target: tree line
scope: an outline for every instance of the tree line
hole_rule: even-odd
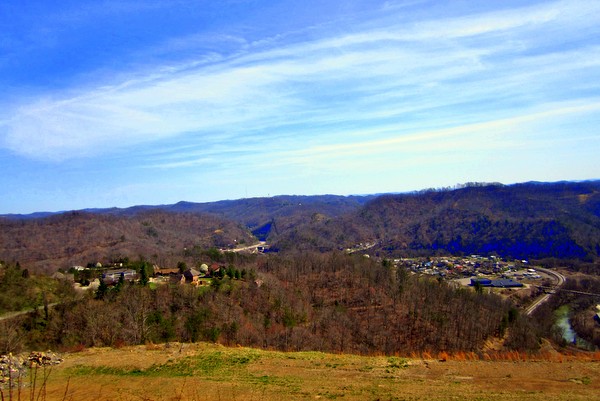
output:
[[[84,297],[64,296],[63,302],[46,312],[35,310],[17,321],[0,325],[0,352],[23,348],[47,348],[68,349],[96,346],[113,346],[180,341],[184,342],[207,341],[284,350],[308,350],[368,354],[408,354],[414,352],[439,352],[480,351],[490,336],[502,336],[508,331],[508,343],[511,349],[532,350],[538,348],[538,339],[526,318],[520,315],[510,302],[497,296],[454,287],[441,280],[410,275],[406,270],[360,256],[334,252],[326,254],[306,253],[291,255],[271,255],[251,260],[234,268],[252,273],[244,276],[229,274],[213,278],[211,285],[198,287],[187,285],[161,285],[154,287],[137,283],[120,283],[115,286]]]

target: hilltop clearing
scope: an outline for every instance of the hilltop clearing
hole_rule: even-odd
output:
[[[188,344],[173,343],[169,345],[126,347],[121,349],[95,348],[64,356],[64,362],[54,367],[49,377],[46,392],[48,400],[70,399],[83,401],[90,400],[286,400],[319,399],[368,400],[446,400],[450,399],[471,400],[595,400],[600,399],[600,363],[571,359],[557,355],[554,360],[524,361],[520,360],[506,361],[441,361],[435,358],[365,357],[361,356],[312,352],[293,352],[287,353],[246,348],[231,348],[204,343]]]

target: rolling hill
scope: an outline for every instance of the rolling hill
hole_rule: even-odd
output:
[[[199,247],[203,248],[216,247],[226,247],[239,242],[253,242],[254,238],[247,228],[237,223],[208,214],[174,213],[158,210],[146,210],[133,214],[116,214],[81,212],[70,212],[37,219],[0,219],[0,259],[9,262],[19,262],[22,266],[50,271],[91,262],[143,257],[161,265],[172,265],[183,258],[184,248]]]
[[[0,218],[0,259],[50,269],[107,258],[144,256],[162,264],[174,264],[186,247],[224,247],[266,239],[275,251],[296,251],[370,248],[368,252],[390,257],[443,254],[496,254],[507,257],[541,259],[546,258],[570,259],[591,262],[598,260],[600,253],[600,181],[589,182],[527,183],[513,185],[491,184],[473,184],[452,190],[432,190],[402,194],[371,196],[283,196],[202,203],[181,202],[173,205],[137,206],[125,209],[97,209],[48,215],[4,216]]]
[[[381,196],[369,201],[361,208],[349,214],[331,219],[307,222],[279,236],[274,241],[274,247],[284,250],[293,248],[326,250],[342,247],[350,248],[360,243],[372,243],[374,251],[393,256],[444,254],[495,254],[520,258],[597,259],[600,254],[600,181],[576,183],[529,183],[507,186],[497,184],[491,185],[475,185],[455,190],[427,191],[418,193]]]

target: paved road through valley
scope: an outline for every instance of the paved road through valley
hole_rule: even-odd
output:
[[[536,268],[538,271],[546,274],[552,277],[557,281],[554,287],[555,290],[561,287],[565,283],[566,279],[563,275],[555,271],[543,268],[537,267]],[[548,301],[548,300],[553,294],[553,292],[547,293],[540,297],[536,300],[528,307],[525,310],[526,315],[531,315],[539,306]]]

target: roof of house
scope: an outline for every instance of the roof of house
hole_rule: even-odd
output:
[[[202,274],[198,271],[194,269],[187,269],[183,274],[187,277],[197,277],[201,275]]]
[[[155,274],[164,275],[175,274],[180,273],[179,270],[180,269],[174,268],[171,269],[167,268],[161,268],[163,269],[154,270]]]
[[[498,279],[476,278],[471,278],[471,285],[478,283],[483,286],[488,286],[500,288],[523,287],[523,284],[518,282],[511,279]]]
[[[136,270],[130,269],[119,269],[115,270],[109,270],[103,273],[103,274],[108,275],[118,275],[122,274],[127,275],[132,275],[137,274]]]
[[[523,284],[518,282],[511,279],[499,279],[497,280],[492,280],[491,286],[494,287],[500,287],[504,288],[515,287],[523,287]]]

